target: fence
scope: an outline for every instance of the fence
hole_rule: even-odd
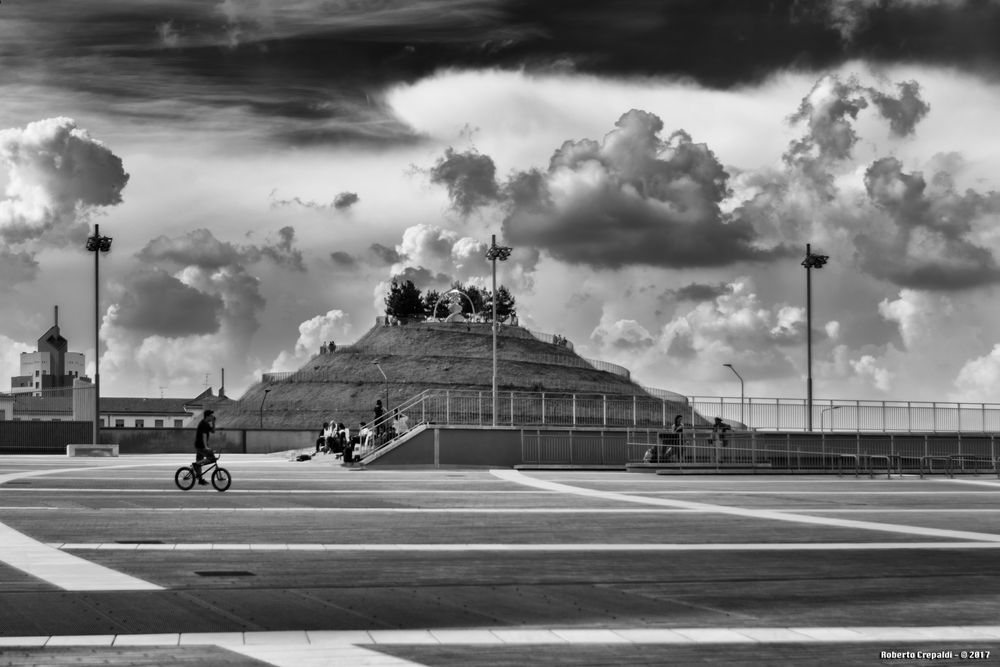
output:
[[[1000,404],[903,401],[877,401],[838,399],[814,399],[812,406],[812,426],[814,431],[909,432],[1000,432]],[[718,416],[729,422],[760,430],[808,430],[808,405],[804,399],[690,397],[689,401],[693,410],[707,417]]]
[[[991,472],[1000,475],[997,457],[1000,437],[988,434],[964,434],[959,432],[947,434],[845,433],[777,433],[731,432],[716,441],[708,429],[694,429],[682,434],[667,433],[645,429],[629,431],[626,462],[632,464],[669,465],[682,469],[686,467],[745,467],[797,471],[828,471],[875,474],[918,470],[921,474],[936,472]]]

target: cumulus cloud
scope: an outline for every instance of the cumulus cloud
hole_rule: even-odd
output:
[[[177,278],[161,270],[153,269],[143,269],[129,277],[127,289],[122,291],[118,304],[117,324],[135,332],[175,337],[212,333],[218,330],[223,303],[219,295],[207,294],[186,284]]]
[[[1000,389],[1000,344],[996,344],[988,354],[968,360],[963,364],[954,381],[955,393],[954,398],[958,400],[977,400],[982,401],[984,397],[994,397]]]
[[[207,270],[255,262],[266,258],[278,265],[300,271],[305,271],[301,251],[294,247],[295,229],[287,225],[279,230],[277,239],[269,241],[269,245],[238,245],[218,239],[207,229],[197,229],[173,238],[162,235],[149,242],[138,254],[139,259],[145,262],[164,262],[180,266],[193,266]]]
[[[338,309],[333,309],[322,315],[318,315],[301,323],[298,328],[299,334],[292,352],[282,351],[271,365],[271,372],[296,370],[311,358],[319,353],[321,346],[331,341],[346,341],[351,334],[352,328],[349,316],[344,312]]]
[[[420,223],[404,230],[401,241],[395,250],[399,258],[389,270],[393,276],[423,269],[423,273],[413,273],[414,283],[423,289],[431,286],[440,287],[456,280],[465,282],[472,278],[480,278],[484,275],[487,264],[485,257],[488,244],[443,227]]]
[[[763,261],[788,252],[782,246],[760,247],[753,227],[742,219],[726,219],[719,205],[728,194],[728,174],[711,150],[681,130],[661,139],[663,121],[654,114],[633,109],[620,117],[614,129],[600,141],[588,139],[564,142],[551,157],[548,168],[514,172],[500,190],[506,217],[503,224],[505,238],[514,246],[542,249],[558,260],[604,268],[619,268],[632,263],[675,268],[724,265],[739,261]]]
[[[656,339],[648,330],[635,320],[629,319],[620,319],[613,322],[605,322],[603,317],[602,322],[591,333],[590,338],[597,344],[603,347],[609,347],[624,350],[641,350],[649,348],[656,344]]]
[[[20,375],[20,354],[23,352],[34,352],[38,347],[34,344],[30,344],[17,341],[10,338],[4,335],[0,334],[0,372],[2,372],[5,380],[11,377]]]
[[[7,171],[7,185],[4,198],[0,200],[0,238],[9,243],[21,243],[40,238],[55,244],[78,242],[86,237],[88,216],[97,208],[119,204],[122,200],[121,194],[129,178],[119,157],[70,118],[59,117],[32,122],[24,127],[0,130],[0,162]]]
[[[454,208],[464,216],[468,216],[473,210],[497,200],[499,193],[499,187],[496,180],[496,168],[492,159],[473,150],[460,153],[449,147],[429,172],[431,182],[446,186]]]
[[[961,193],[955,190],[949,178],[935,178],[936,190],[929,189],[921,173],[904,172],[899,160],[890,157],[877,160],[866,169],[864,181],[867,195],[883,219],[875,218],[875,224],[857,236],[856,250],[860,265],[871,274],[903,287],[936,290],[958,290],[997,282],[1000,278],[1000,268],[991,249],[976,242],[974,224],[978,219],[1000,213],[1000,194],[993,192],[984,195],[971,190]]]
[[[933,328],[938,321],[949,321],[954,312],[953,304],[949,297],[930,294],[922,291],[905,289],[900,291],[898,298],[893,300],[885,299],[878,304],[878,312],[885,319],[896,324],[901,338],[906,348],[915,349],[923,343],[933,338]]]
[[[400,262],[403,256],[396,250],[378,243],[373,243],[368,250],[375,256],[377,260],[384,264],[394,264]]]

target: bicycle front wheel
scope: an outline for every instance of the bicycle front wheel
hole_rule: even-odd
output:
[[[216,490],[222,492],[227,490],[231,484],[231,477],[227,470],[222,468],[217,467],[212,474],[211,480],[212,484]]]
[[[187,466],[178,469],[175,474],[175,483],[179,489],[186,491],[189,490],[194,486],[196,479],[195,471],[191,467]]]

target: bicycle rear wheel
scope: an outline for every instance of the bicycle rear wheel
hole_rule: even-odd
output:
[[[190,466],[186,466],[178,469],[175,474],[175,484],[182,490],[189,490],[194,486],[196,479],[195,471]]]
[[[212,484],[216,490],[222,492],[227,490],[231,484],[231,477],[227,470],[220,467],[217,467],[212,474],[211,480]]]

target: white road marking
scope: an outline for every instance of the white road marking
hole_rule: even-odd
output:
[[[0,646],[32,648],[79,646],[216,646],[262,660],[278,666],[343,664],[376,665],[409,665],[418,664],[371,650],[378,646],[411,646],[428,644],[442,646],[503,645],[516,646],[525,644],[575,646],[622,644],[647,645],[737,645],[756,646],[792,643],[802,644],[851,645],[892,642],[907,644],[941,642],[1000,642],[1000,625],[971,626],[852,626],[830,627],[697,627],[641,628],[609,627],[499,627],[350,631],[314,631],[182,633],[131,635],[73,635],[0,637]]]
[[[660,508],[525,508],[518,507],[500,508],[415,508],[381,507],[208,507],[169,508],[109,507],[105,508],[36,506],[0,506],[0,511],[58,511],[62,513],[126,513],[133,515],[144,513],[178,513],[187,514],[200,512],[216,514],[235,513],[338,513],[349,514],[353,513],[370,514],[374,513],[433,514],[503,514],[520,515],[529,514],[546,515],[551,514],[638,515],[713,514],[718,512],[714,509]],[[799,513],[840,514],[914,514],[925,515],[948,514],[1000,514],[1000,508],[970,508],[966,509],[940,508],[913,509],[895,508],[864,509],[852,508],[845,509],[822,507],[812,508],[798,507],[794,510]],[[774,508],[762,507],[757,509],[772,511],[786,511],[783,507]]]
[[[1000,542],[1000,535],[996,534],[931,528],[812,516],[784,511],[754,509],[632,495],[594,490],[530,477],[509,469],[490,470],[493,475],[511,482],[536,488],[607,500],[693,509],[713,509],[718,513],[749,518],[878,531],[963,540]]]
[[[902,541],[896,542],[799,542],[764,543],[517,543],[386,543],[382,544],[364,543],[313,543],[307,544],[285,543],[103,543],[48,543],[49,547],[71,551],[85,550],[136,551],[154,550],[161,551],[307,551],[364,552],[568,552],[572,553],[603,552],[761,551],[895,550],[958,549],[1000,549],[1000,541],[957,541],[923,542]]]
[[[33,576],[66,590],[75,591],[138,590],[163,590],[160,586],[126,575],[44,544],[17,531],[0,522],[0,561]]]

